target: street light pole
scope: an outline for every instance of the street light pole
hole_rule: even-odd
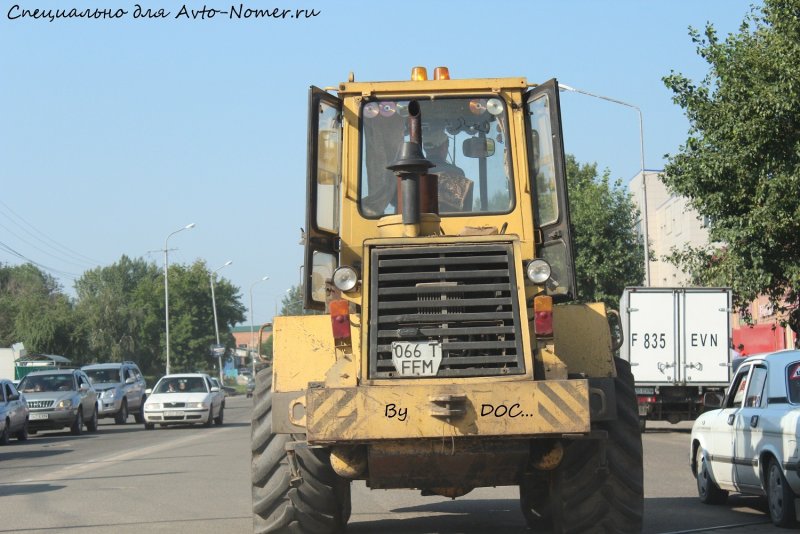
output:
[[[643,133],[643,122],[642,111],[638,106],[616,99],[582,90],[563,84],[559,83],[559,89],[566,91],[578,93],[597,98],[628,107],[633,109],[637,112],[639,121],[640,153],[640,171],[642,178],[642,218],[644,245],[645,281],[645,286],[650,286],[649,245],[648,215],[645,164]]]
[[[185,230],[195,228],[195,223],[191,223],[169,234],[165,239],[164,254],[164,267],[165,303],[166,345],[166,374],[170,374],[170,350],[169,327],[169,305],[168,282],[168,269],[169,265],[168,254],[169,250],[168,245],[169,238],[173,235]]]
[[[256,285],[261,282],[269,279],[269,276],[264,276],[259,280],[253,283],[250,288],[250,324],[251,338],[250,351],[255,346],[254,335],[253,302],[253,290]],[[255,379],[255,355],[251,355],[252,359],[252,374]]]
[[[212,302],[216,340],[216,345],[215,349],[219,351],[220,340],[216,307],[215,300],[215,278],[218,271],[232,264],[232,260],[229,260],[222,266],[214,271],[209,275],[212,295]],[[223,382],[222,354],[218,353],[219,376],[220,384],[224,383]]]

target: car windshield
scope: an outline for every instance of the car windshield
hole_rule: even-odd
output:
[[[102,383],[114,383],[120,381],[119,369],[115,368],[108,369],[94,369],[84,370],[93,384]]]
[[[35,376],[27,375],[20,383],[19,389],[24,393],[48,392],[67,391],[74,390],[74,383],[71,375],[49,375]]]
[[[155,393],[169,393],[192,392],[200,392],[204,393],[208,391],[205,380],[200,377],[177,377],[173,378],[166,378],[161,380],[155,389]]]
[[[514,200],[509,174],[510,160],[508,149],[506,108],[502,99],[490,97],[470,97],[466,98],[442,98],[434,100],[419,100],[424,156],[435,165],[428,173],[438,175],[438,196],[431,194],[431,198],[438,198],[438,213],[453,215],[461,213],[507,213],[513,208]],[[360,207],[363,214],[369,218],[398,213],[398,178],[386,167],[398,160],[403,143],[409,140],[408,121],[409,100],[367,101],[362,108],[362,151],[360,197]]]

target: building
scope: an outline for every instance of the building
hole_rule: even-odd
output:
[[[250,351],[254,351],[258,342],[259,330],[262,325],[244,325],[235,327],[231,331],[231,335],[234,337],[236,358],[238,359],[237,366],[247,366],[251,364],[251,360]],[[272,334],[272,327],[270,326],[263,331],[262,338],[262,342],[266,342]]]

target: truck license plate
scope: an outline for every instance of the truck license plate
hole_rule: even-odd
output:
[[[45,420],[49,418],[49,415],[46,413],[30,413],[29,416],[29,420]]]
[[[400,342],[392,342],[392,360],[395,368],[399,375],[405,377],[436,376],[442,359],[442,352],[441,343],[437,341],[431,341],[409,342],[402,341]]]

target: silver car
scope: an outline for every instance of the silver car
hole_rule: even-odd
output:
[[[0,445],[7,444],[12,436],[21,441],[27,440],[28,436],[28,418],[29,410],[25,399],[17,390],[12,381],[5,379],[0,379]]]
[[[123,424],[127,421],[129,414],[133,414],[137,423],[144,423],[143,408],[146,397],[146,382],[137,365],[131,361],[126,361],[121,363],[103,363],[84,366],[82,370],[87,374],[98,396],[98,414],[99,418],[113,417],[116,424]]]
[[[81,435],[84,425],[88,431],[93,432],[98,429],[97,395],[87,375],[81,369],[64,369],[60,370],[32,372],[24,377],[19,384],[19,390],[25,397],[30,411],[29,418],[29,433],[35,433],[41,430],[59,430],[68,426],[73,435]]]

